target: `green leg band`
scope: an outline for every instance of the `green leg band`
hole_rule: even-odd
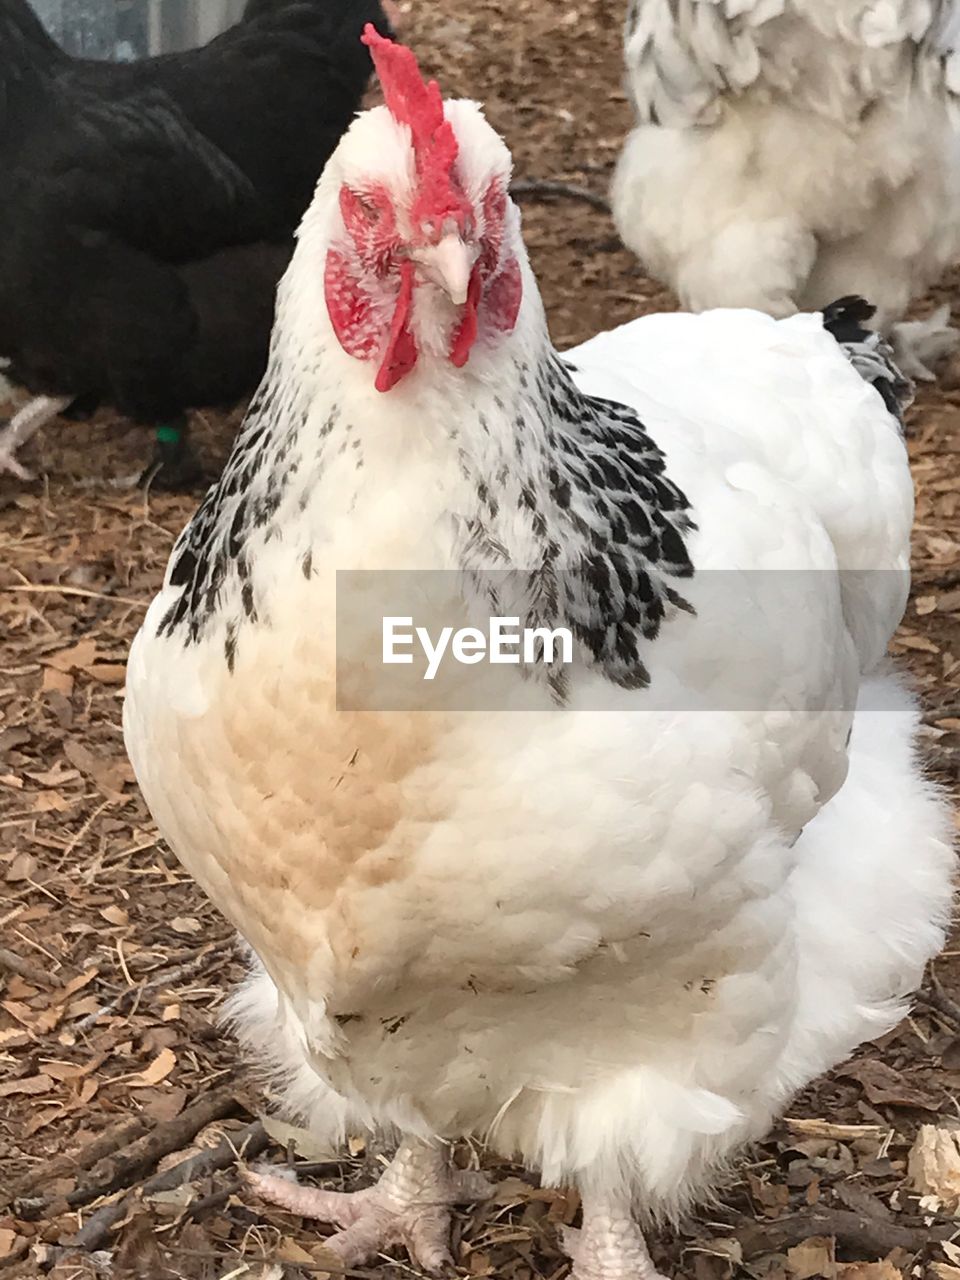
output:
[[[182,441],[182,428],[175,425],[162,425],[156,428],[156,438],[159,443],[176,445]]]

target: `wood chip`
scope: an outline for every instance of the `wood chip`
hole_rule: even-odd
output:
[[[834,1255],[834,1243],[832,1239],[814,1237],[787,1250],[787,1273],[795,1280],[811,1280],[815,1277],[834,1277],[836,1273],[836,1265]]]
[[[913,1107],[934,1112],[939,1110],[942,1098],[910,1082],[900,1073],[877,1059],[863,1059],[843,1068],[839,1074],[857,1080],[861,1085],[867,1098],[876,1105],[886,1104],[896,1106]]]
[[[903,1273],[887,1259],[875,1262],[866,1262],[848,1263],[838,1266],[837,1271],[838,1280],[903,1280]]]
[[[286,1150],[292,1146],[296,1154],[302,1159],[309,1162],[335,1161],[341,1158],[342,1154],[336,1146],[319,1142],[310,1131],[288,1123],[274,1116],[266,1115],[260,1117],[264,1129],[277,1145]]]
[[[43,660],[45,666],[61,672],[68,672],[89,667],[95,661],[97,650],[96,641],[89,639],[84,639],[69,648],[47,656]]]
[[[0,1228],[0,1258],[5,1258],[10,1256],[15,1253],[20,1239],[17,1233],[11,1229],[7,1228]]]
[[[154,1087],[167,1078],[177,1065],[177,1056],[171,1048],[163,1048],[144,1070],[126,1081],[128,1087],[137,1088]]]
[[[55,1083],[49,1075],[42,1074],[29,1077],[0,1083],[0,1098],[10,1097],[16,1095],[36,1096],[51,1092],[55,1087]]]
[[[810,1137],[816,1137],[841,1141],[850,1141],[860,1138],[879,1135],[884,1131],[879,1125],[859,1124],[840,1124],[817,1118],[789,1117],[784,1120],[790,1131]]]
[[[921,1196],[923,1203],[935,1211],[953,1214],[960,1214],[960,1131],[925,1124],[919,1130],[908,1159],[908,1172],[911,1188]]]

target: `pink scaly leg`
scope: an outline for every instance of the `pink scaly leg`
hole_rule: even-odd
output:
[[[450,1264],[450,1206],[488,1199],[494,1188],[481,1173],[454,1169],[445,1149],[409,1139],[403,1143],[377,1185],[351,1194],[299,1185],[279,1176],[247,1171],[248,1184],[262,1199],[303,1216],[331,1222],[342,1228],[324,1243],[346,1267],[372,1262],[379,1253],[399,1245],[405,1246],[412,1261],[428,1272],[437,1272]]]
[[[574,1264],[570,1280],[666,1280],[656,1269],[639,1226],[634,1218],[629,1196],[585,1194],[583,1198],[583,1228],[578,1230],[563,1228],[563,1247]]]

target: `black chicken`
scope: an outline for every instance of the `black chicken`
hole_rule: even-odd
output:
[[[189,483],[199,474],[185,437],[186,408],[231,403],[254,388],[265,369],[275,288],[292,251],[292,235],[327,159],[358,109],[372,68],[360,36],[367,21],[390,34],[381,0],[250,0],[243,21],[202,48],[122,65],[71,58],[55,45],[25,0],[0,0],[0,356],[10,360],[5,374],[37,397],[0,431],[0,469],[27,476],[16,458],[17,449],[59,411],[105,401],[137,420],[158,426],[158,479],[171,486]]]

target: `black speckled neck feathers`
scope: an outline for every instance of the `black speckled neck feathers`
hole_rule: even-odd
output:
[[[450,515],[461,531],[453,564],[440,566],[465,570],[497,606],[496,579],[503,569],[520,572],[528,625],[567,625],[572,629],[586,660],[623,687],[642,687],[649,681],[641,650],[656,638],[669,611],[687,607],[673,583],[693,575],[684,537],[693,527],[687,499],[666,474],[664,457],[633,410],[624,405],[586,395],[577,388],[570,369],[548,346],[534,363],[512,362],[501,391],[465,405],[447,434],[451,465],[460,478]],[[269,544],[284,540],[284,521],[294,521],[307,507],[326,467],[358,445],[348,406],[332,402],[322,414],[312,411],[278,364],[254,400],[225,470],[176,545],[167,582],[181,591],[160,622],[160,633],[197,644],[217,620],[226,626],[225,654],[231,667],[244,625],[269,625],[269,608],[263,603],[273,584],[255,573],[256,556]],[[362,448],[351,465],[358,484],[364,485]],[[310,556],[293,537],[286,538],[290,556]],[[384,563],[383,569],[424,567]],[[559,682],[553,691],[561,701],[565,691]],[[395,484],[404,483],[402,463]],[[303,427],[310,421],[309,447]]]
[[[669,611],[688,607],[671,581],[693,576],[684,536],[694,528],[686,497],[666,474],[664,457],[633,410],[622,404],[586,395],[577,388],[571,368],[551,351],[536,370],[520,369],[521,395],[508,445],[493,473],[477,476],[478,513],[468,524],[462,562],[486,588],[494,613],[500,609],[492,568],[518,570],[527,582],[527,626],[570,626],[584,656],[612,681],[626,688],[644,687],[650,678],[642,658],[642,648],[656,638]],[[563,676],[552,682],[557,700],[564,700]]]

